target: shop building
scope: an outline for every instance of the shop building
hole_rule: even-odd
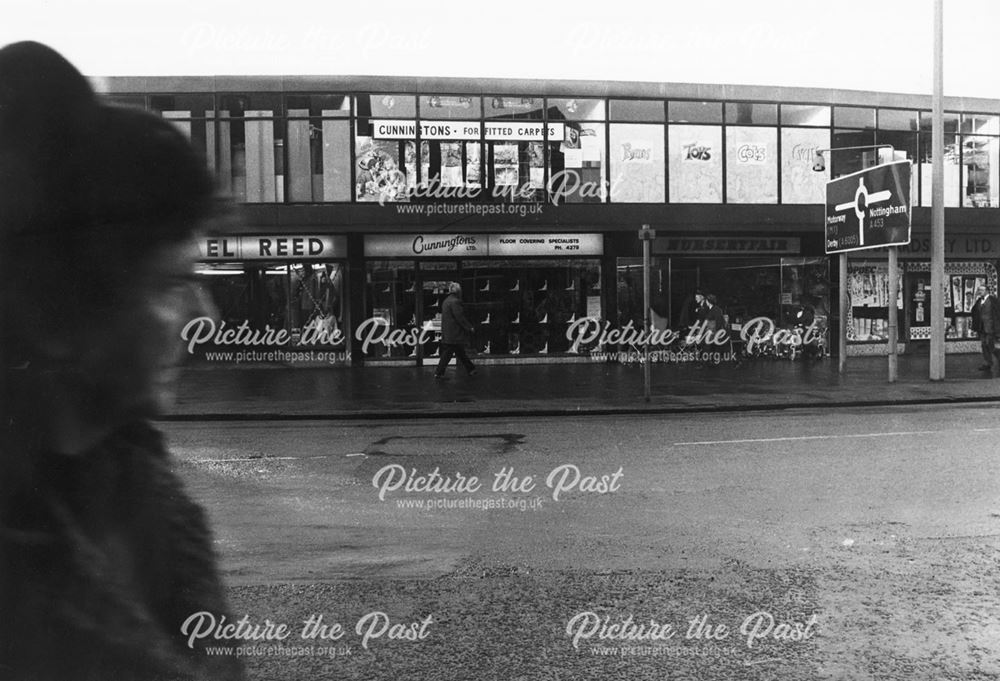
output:
[[[696,288],[714,292],[735,326],[760,316],[787,325],[805,305],[836,329],[837,259],[825,256],[823,232],[825,182],[890,157],[913,160],[913,243],[900,254],[901,295],[896,305],[904,351],[918,350],[929,336],[929,261],[931,150],[931,97],[855,91],[683,84],[386,77],[211,78],[105,78],[95,83],[110,100],[156,111],[187,133],[240,210],[236,231],[204,239],[200,271],[220,313],[200,351],[226,344],[223,330],[280,331],[291,346],[332,350],[327,363],[412,365],[436,360],[438,309],[448,281],[461,282],[468,315],[481,328],[473,342],[481,362],[575,361],[585,357],[593,345],[577,343],[572,331],[580,319],[596,319],[609,328],[640,327],[643,314],[639,228],[646,223],[658,232],[653,245],[653,324],[678,329],[690,322],[690,299]],[[948,351],[976,351],[968,320],[968,293],[980,280],[996,291],[1000,227],[1000,101],[946,97],[945,148],[947,279]],[[848,353],[883,353],[890,309],[885,253],[863,251],[848,258],[850,295]]]

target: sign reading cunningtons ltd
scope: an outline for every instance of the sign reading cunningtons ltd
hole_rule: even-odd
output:
[[[486,257],[519,256],[595,256],[603,254],[603,236],[599,234],[456,234],[427,233],[420,234],[369,235],[365,237],[365,256],[370,257],[460,257],[478,256]]]

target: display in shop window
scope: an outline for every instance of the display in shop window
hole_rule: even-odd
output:
[[[895,308],[898,324],[903,320],[903,286],[899,286],[894,306],[889,299],[889,273],[887,263],[849,263],[847,276],[849,303],[847,311],[847,340],[853,342],[887,342],[889,333],[889,319],[890,309]],[[897,269],[896,277],[902,282],[902,267]]]
[[[408,174],[407,167],[412,161],[412,143],[406,143],[405,156],[406,160],[405,164],[400,163],[399,142],[392,140],[363,140],[359,138],[356,179],[356,192],[358,201],[405,201],[407,197]],[[415,183],[415,177],[409,178]]]

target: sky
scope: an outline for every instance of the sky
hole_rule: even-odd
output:
[[[187,0],[144,2],[136,0],[5,0],[0,45],[32,38],[58,49],[87,75],[397,75],[607,80],[815,87],[924,94],[932,94],[934,0],[841,0],[832,4],[805,0],[590,1],[508,0],[465,2],[424,0],[359,2],[283,0]],[[950,96],[1000,98],[1000,4],[994,0],[944,0],[944,94]]]

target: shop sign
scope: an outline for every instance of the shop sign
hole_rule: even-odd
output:
[[[461,140],[480,139],[485,131],[485,139],[489,141],[544,141],[545,123],[528,121],[510,121],[488,122],[484,125],[478,121],[429,121],[375,120],[372,122],[374,139],[415,139],[418,127],[422,140]],[[565,125],[560,122],[548,123],[548,141],[564,142],[565,134]]]
[[[797,237],[766,237],[762,238],[732,237],[705,238],[697,237],[662,237],[654,240],[654,249],[655,253],[702,255],[741,255],[764,254],[799,254],[801,250],[801,240]]]
[[[365,236],[365,256],[370,257],[452,257],[555,256],[559,255],[576,256],[603,255],[603,237],[599,234],[452,234],[426,233],[428,234],[371,235]]]
[[[948,237],[944,238],[945,255],[949,257],[977,257],[1000,258],[1000,240],[995,236],[964,236]],[[931,237],[926,237],[914,238],[907,244],[900,247],[899,252],[900,256],[930,256],[931,250]]]
[[[736,157],[737,163],[742,164],[761,165],[767,163],[768,159],[768,147],[764,144],[751,143],[742,144],[737,148]]]
[[[603,239],[601,234],[508,234],[504,235],[490,235],[488,241],[488,252],[491,257],[512,256],[551,256],[555,255],[598,256],[603,254]]]
[[[711,160],[713,152],[712,148],[709,144],[700,142],[696,141],[686,143],[681,145],[681,160],[684,162],[706,162]]]
[[[341,236],[307,235],[278,235],[274,236],[219,236],[202,238],[199,242],[201,260],[217,261],[330,259],[346,257],[346,239]]]
[[[909,243],[911,226],[911,161],[906,160],[877,166],[829,181],[826,185],[826,253],[831,254]]]
[[[449,257],[487,254],[487,243],[485,235],[429,233],[425,234],[393,235],[369,235],[365,237],[365,254],[369,257]]]
[[[479,121],[428,121],[419,123],[421,140],[452,140],[479,139],[481,135]],[[378,139],[415,139],[418,125],[417,121],[385,120],[374,120],[373,124],[373,138]]]

